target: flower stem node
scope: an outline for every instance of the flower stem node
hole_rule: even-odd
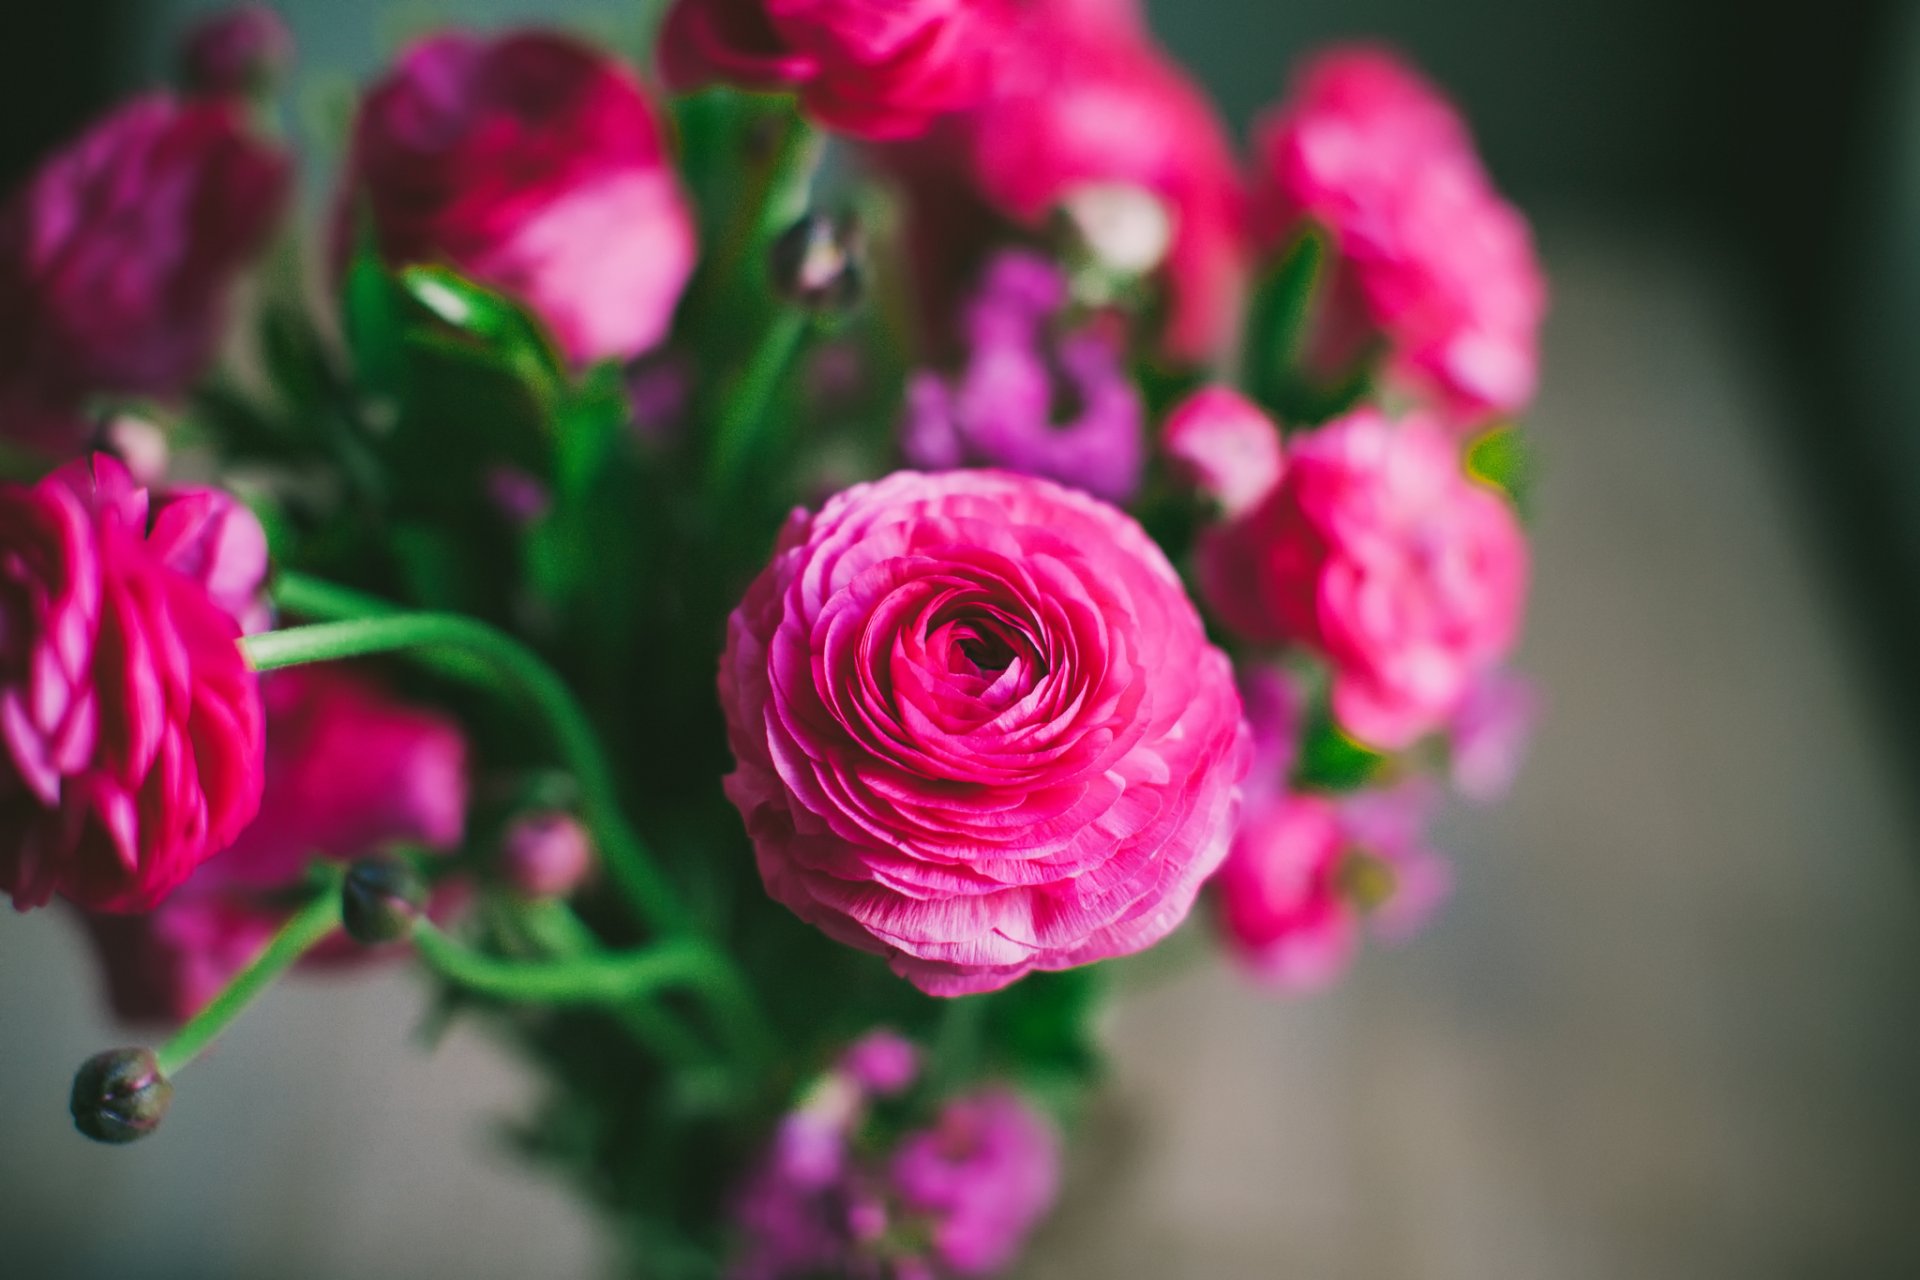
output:
[[[162,1073],[154,1053],[146,1048],[122,1048],[99,1053],[87,1060],[75,1075],[69,1108],[78,1131],[97,1142],[121,1145],[144,1138],[156,1130],[167,1113],[173,1094],[173,1085]]]
[[[770,248],[769,271],[776,291],[788,301],[814,312],[839,313],[852,309],[863,297],[865,236],[858,219],[852,213],[826,214],[810,211],[782,233]]]
[[[422,912],[426,896],[426,884],[417,871],[401,860],[374,856],[352,864],[342,889],[342,926],[349,937],[368,946],[397,941],[407,937]]]

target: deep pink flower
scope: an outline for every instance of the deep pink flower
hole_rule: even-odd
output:
[[[55,892],[93,911],[149,910],[206,859],[231,843],[257,810],[261,791],[262,739],[258,683],[236,644],[241,631],[199,576],[210,562],[148,532],[148,498],[118,462],[100,455],[69,464],[35,486],[0,488],[0,836],[0,885],[20,910],[45,904]]]
[[[315,856],[347,861],[398,842],[443,850],[458,847],[464,832],[467,789],[467,745],[458,725],[440,713],[399,702],[362,674],[331,665],[296,668],[272,674],[262,684],[267,717],[265,784],[260,813],[226,852],[203,866],[147,915],[86,917],[101,957],[113,1006],[127,1020],[181,1021],[195,1013],[251,958],[290,914],[283,895],[299,889],[309,863]]]
[[[1282,446],[1278,427],[1260,408],[1234,390],[1218,385],[1202,388],[1174,407],[1162,431],[1161,448],[1188,484],[1218,505],[1223,516],[1235,517],[1254,507],[1278,483],[1282,467]]]
[[[566,37],[524,31],[490,39],[466,33],[442,33],[413,46],[364,100],[357,121],[339,238],[351,246],[361,218],[367,218],[380,253],[391,263],[442,262],[519,299],[543,318],[569,357],[579,363],[634,357],[663,339],[696,259],[694,223],[665,149],[656,110],[637,81],[620,63]]]
[[[234,281],[261,249],[279,220],[288,188],[289,164],[283,153],[250,135],[236,106],[219,102],[180,103],[156,94],[123,105],[49,160],[0,212],[0,433],[45,449],[73,450],[85,434],[85,404],[94,395],[174,396],[203,372],[214,354]]]
[[[990,1088],[953,1100],[942,1108],[932,1127],[904,1138],[890,1165],[890,1180],[902,1214],[930,1221],[932,1259],[943,1273],[959,1276],[996,1275],[1014,1262],[1033,1229],[1053,1207],[1060,1180],[1060,1139],[1051,1122],[1010,1089]]]
[[[1492,188],[1466,127],[1450,103],[1396,56],[1383,49],[1355,45],[1327,51],[1305,66],[1289,99],[1262,119],[1257,130],[1259,232],[1269,248],[1278,251],[1310,220],[1329,234],[1340,258],[1322,340],[1338,347],[1333,358],[1355,353],[1354,338],[1377,332],[1388,344],[1388,376],[1432,397],[1450,420],[1467,427],[1526,407],[1536,387],[1538,329],[1545,310],[1545,287],[1525,220]]]
[[[1165,203],[1173,228],[1173,243],[1159,274],[1169,294],[1161,347],[1178,360],[1203,361],[1229,346],[1237,326],[1246,275],[1244,192],[1236,158],[1224,124],[1203,92],[1155,43],[1131,6],[1075,0],[1030,0],[1019,32],[1009,41],[993,92],[977,107],[942,119],[921,141],[888,149],[886,163],[903,179],[909,199],[909,230],[924,306],[937,323],[950,314],[988,246],[1004,237],[1007,225],[1037,231],[1059,206],[1090,187],[1132,186]]]
[[[837,940],[888,956],[896,971],[934,995],[998,989],[1033,969],[1063,969],[1150,946],[1182,920],[1229,839],[1248,747],[1228,662],[1208,641],[1171,565],[1139,527],[1113,508],[1045,481],[993,472],[899,473],[837,495],[816,515],[794,513],[769,564],[732,615],[719,684],[737,766],[726,791],[745,818],[768,892]]]
[[[275,9],[262,3],[245,3],[217,13],[199,22],[190,30],[179,48],[183,78],[192,92],[214,96],[244,96],[266,87],[292,63],[295,43],[285,21]]]
[[[1370,922],[1385,940],[1396,943],[1412,935],[1444,897],[1450,882],[1445,863],[1423,843],[1428,804],[1423,788],[1413,787],[1355,796],[1342,801],[1314,794],[1295,794],[1249,811],[1225,864],[1211,885],[1217,920],[1230,950],[1245,969],[1262,982],[1293,993],[1323,989],[1345,972],[1357,951],[1363,922]]]
[[[1010,0],[678,0],[665,19],[660,38],[661,65],[668,84],[681,92],[717,82],[753,89],[797,91],[807,112],[831,128],[865,138],[898,138],[920,133],[935,116],[975,103],[987,88],[994,58],[1012,20]]]
[[[1451,438],[1430,419],[1416,414],[1397,424],[1370,407],[1292,440],[1281,482],[1262,504],[1239,520],[1210,531],[1200,547],[1200,566],[1207,599],[1229,625],[1252,640],[1300,642],[1323,655],[1334,669],[1333,710],[1344,730],[1369,745],[1395,749],[1442,725],[1478,675],[1507,654],[1516,638],[1525,594],[1528,556],[1519,522],[1503,496],[1468,479]]]

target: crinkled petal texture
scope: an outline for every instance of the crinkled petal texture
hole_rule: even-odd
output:
[[[74,445],[84,429],[79,407],[93,393],[174,396],[203,371],[215,350],[233,284],[278,224],[290,181],[286,154],[249,134],[242,108],[226,102],[181,103],[156,94],[118,108],[49,160],[0,212],[0,402],[7,406],[5,434],[43,446]]]
[[[514,33],[491,39],[458,32],[436,35],[412,47],[361,105],[338,234],[342,248],[354,243],[358,219],[366,217],[381,254],[391,263],[444,262],[526,303],[545,321],[569,357],[578,363],[634,357],[664,339],[697,255],[694,222],[664,147],[655,109],[636,79],[616,61],[568,38],[540,32]]]
[[[1255,141],[1260,173],[1256,214],[1263,238],[1276,247],[1308,220],[1330,233],[1349,276],[1335,292],[1356,300],[1369,327],[1387,338],[1391,374],[1433,397],[1450,420],[1467,427],[1525,408],[1537,381],[1538,333],[1546,302],[1545,286],[1525,219],[1492,187],[1463,120],[1441,94],[1391,52],[1365,45],[1328,50],[1304,68],[1292,97],[1261,120]],[[1333,329],[1353,328],[1353,317],[1330,317]]]
[[[865,139],[896,138],[919,134],[937,115],[970,105],[986,91],[997,48],[1012,23],[1012,5],[1005,0],[678,0],[663,24],[660,56],[665,79],[679,91],[721,81],[753,89],[795,89],[809,113],[826,125]]]
[[[399,841],[441,851],[457,847],[463,838],[468,794],[468,748],[458,723],[437,712],[398,701],[367,676],[349,668],[329,665],[289,669],[266,677],[263,690],[268,730],[264,793],[259,813],[225,853],[204,865],[152,912],[137,916],[87,915],[116,1014],[133,1021],[181,1021],[193,1014],[236,973],[289,914],[283,894],[299,886],[312,858],[350,860]],[[312,958],[334,960],[365,956],[368,948],[351,943]]]
[[[0,833],[0,885],[21,909],[45,904],[55,892],[96,911],[141,911],[153,907],[205,859],[232,843],[257,810],[262,786],[262,716],[257,681],[238,648],[239,626],[208,590],[194,565],[177,564],[147,536],[148,499],[116,461],[102,457],[74,462],[32,488],[0,489]]]
[[[1104,503],[1036,478],[982,471],[897,475],[838,494],[817,515],[795,514],[772,560],[731,618],[719,685],[737,765],[726,790],[745,818],[769,893],[837,940],[887,955],[897,971],[931,994],[956,995],[999,988],[1034,969],[1062,969],[1146,947],[1183,919],[1230,838],[1249,746],[1228,661],[1210,645],[1174,570],[1137,524]]]
[[[1433,419],[1416,414],[1397,424],[1374,409],[1363,409],[1291,442],[1281,483],[1246,517],[1210,531],[1200,547],[1200,572],[1208,601],[1228,624],[1250,639],[1301,643],[1323,654],[1334,668],[1333,708],[1343,728],[1369,744],[1397,749],[1439,726],[1456,709],[1476,678],[1510,651],[1517,636],[1526,592],[1528,553],[1517,518],[1502,495],[1467,478],[1453,440]]]

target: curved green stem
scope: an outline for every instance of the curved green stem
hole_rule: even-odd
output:
[[[162,1075],[170,1077],[194,1061],[238,1016],[258,996],[301,957],[334,931],[340,922],[340,871],[329,869],[322,889],[276,933],[259,955],[208,1004],[176,1032],[157,1056]]]
[[[737,486],[744,466],[764,443],[764,428],[773,400],[810,327],[811,317],[799,307],[786,306],[776,313],[753,352],[740,379],[726,399],[715,430],[709,475],[710,485],[723,494]]]
[[[714,1050],[672,1009],[655,1000],[638,1000],[617,1010],[617,1018],[638,1040],[652,1048],[662,1059],[675,1066],[694,1066],[712,1060]],[[582,954],[605,955],[605,948],[596,934],[563,902],[550,901],[528,904],[516,917],[527,938],[557,960]]]
[[[322,661],[409,651],[453,650],[480,660],[513,683],[544,716],[581,790],[585,818],[597,837],[603,860],[612,876],[652,926],[663,933],[682,933],[692,928],[692,921],[621,811],[613,778],[589,721],[565,683],[543,660],[504,632],[465,616],[442,613],[389,613],[379,616],[315,624],[246,637],[240,642],[255,670],[265,671]]]
[[[423,920],[417,923],[413,941],[423,959],[446,979],[478,993],[510,1001],[562,1004],[625,1003],[674,987],[701,987],[711,980],[715,956],[705,944],[691,939],[669,940],[637,952],[543,961],[514,960],[474,951]]]

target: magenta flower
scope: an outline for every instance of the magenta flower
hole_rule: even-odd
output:
[[[1528,554],[1518,520],[1503,496],[1468,479],[1451,438],[1424,415],[1395,424],[1375,409],[1364,409],[1292,440],[1281,482],[1261,505],[1240,519],[1211,531],[1200,547],[1200,570],[1208,601],[1230,626],[1251,640],[1299,642],[1325,657],[1333,667],[1333,712],[1346,732],[1369,745],[1396,750],[1444,724],[1478,676],[1510,652],[1518,631],[1526,587]]]
[[[275,9],[263,3],[243,3],[210,16],[193,27],[181,43],[180,56],[183,79],[191,92],[211,96],[245,96],[266,87],[292,63],[295,43],[285,21]]]
[[[919,1047],[890,1029],[880,1028],[868,1033],[848,1047],[840,1058],[838,1069],[869,1095],[890,1098],[903,1092],[917,1080],[923,1062]]]
[[[1432,397],[1449,421],[1467,427],[1523,409],[1534,394],[1545,289],[1526,222],[1491,186],[1464,122],[1441,94],[1388,50],[1359,46],[1327,50],[1305,66],[1290,99],[1264,117],[1257,129],[1259,231],[1269,248],[1278,250],[1309,221],[1328,233],[1341,261],[1322,338],[1322,362],[1338,364],[1375,333],[1388,344],[1388,376]]]
[[[869,1130],[861,1100],[832,1075],[788,1115],[734,1204],[734,1225],[740,1243],[725,1273],[729,1280],[798,1280],[827,1275],[862,1280],[982,1276],[997,1274],[1014,1262],[1032,1231],[1058,1198],[1061,1141],[1054,1126],[1020,1096],[1002,1087],[987,1087],[946,1102],[929,1127],[908,1133],[891,1146]]]
[[[1199,493],[1214,502],[1225,517],[1236,517],[1256,506],[1279,481],[1283,463],[1281,439],[1277,425],[1256,405],[1231,388],[1210,385],[1192,394],[1172,410],[1162,431],[1161,448],[1181,477]]]
[[[550,811],[527,814],[513,821],[505,834],[502,851],[502,868],[506,881],[520,894],[531,899],[566,897],[580,887],[594,870],[595,858],[591,836],[577,818],[565,812]]]
[[[391,263],[443,262],[524,302],[543,318],[568,356],[579,363],[635,357],[664,338],[696,258],[694,224],[664,144],[655,109],[634,77],[617,62],[565,37],[529,31],[490,39],[450,31],[415,44],[364,100],[356,123],[347,189],[340,213],[342,246],[354,244],[358,219],[367,218],[380,253]]]
[[[796,91],[808,113],[827,126],[864,138],[895,138],[919,134],[937,115],[973,104],[986,91],[998,47],[1011,21],[1012,5],[1005,0],[898,0],[884,5],[868,0],[678,0],[667,15],[660,37],[661,68],[669,85],[679,92],[721,82],[751,89]]]
[[[969,306],[963,331],[968,350],[962,370],[951,379],[924,370],[910,380],[901,440],[907,462],[923,470],[949,470],[965,465],[984,465],[1052,479],[1110,501],[1125,502],[1137,492],[1145,462],[1144,410],[1117,343],[1099,329],[1083,328],[1056,335],[1052,330],[1066,302],[1065,278],[1046,260],[1028,252],[1007,252],[992,261],[981,290]],[[1067,421],[1055,421],[1064,403]]]
[[[935,1275],[984,1276],[996,1274],[1013,1263],[1034,1228],[1052,1208],[1060,1181],[1060,1139],[1052,1124],[1019,1096],[1005,1089],[988,1089],[953,1100],[943,1107],[933,1126],[903,1139],[890,1164],[890,1179],[900,1214],[929,1222]]]
[[[42,449],[74,451],[86,433],[86,404],[93,395],[176,396],[204,371],[214,355],[234,283],[278,224],[288,188],[289,164],[282,152],[250,136],[237,108],[220,102],[177,103],[162,95],[130,101],[47,161],[0,214],[0,432]]]
[[[1172,566],[1138,526],[1115,509],[1042,480],[983,471],[937,475],[903,473],[838,494],[817,515],[795,512],[772,559],[732,616],[718,684],[737,766],[726,791],[745,819],[768,893],[839,941],[888,956],[895,970],[929,993],[950,996],[999,988],[1034,969],[1063,969],[1150,946],[1181,921],[1230,838],[1248,746],[1227,659],[1210,644]]]
[[[0,488],[0,787],[0,886],[21,910],[45,904],[55,892],[93,911],[149,910],[213,854],[228,846],[257,811],[262,785],[262,718],[257,681],[238,649],[239,628],[198,575],[210,562],[148,532],[148,498],[116,460],[76,460],[33,487]]]
[[[927,313],[942,326],[988,245],[1004,238],[1007,226],[1039,231],[1058,209],[1089,189],[1133,188],[1164,204],[1173,239],[1157,277],[1165,284],[1169,303],[1159,345],[1175,359],[1200,362],[1230,347],[1237,325],[1246,278],[1245,196],[1237,160],[1226,128],[1202,90],[1156,45],[1133,5],[1076,0],[1029,0],[1018,32],[1007,41],[992,91],[978,106],[942,119],[921,141],[887,149],[886,162],[907,186],[910,243]]]
[[[1450,882],[1445,863],[1425,846],[1423,833],[1429,805],[1424,789],[1407,786],[1393,791],[1362,793],[1342,801],[1309,793],[1284,796],[1249,811],[1227,860],[1212,885],[1216,919],[1230,951],[1245,970],[1261,982],[1287,992],[1303,993],[1324,989],[1346,971],[1358,949],[1363,921],[1390,943],[1408,939],[1443,900]]]
[[[347,861],[397,843],[451,851],[463,839],[468,788],[467,745],[458,725],[440,713],[398,702],[364,675],[336,666],[312,666],[274,673],[262,683],[268,727],[264,790],[259,815],[221,856],[207,863],[147,915],[86,916],[102,964],[115,1013],[128,1020],[180,1022],[199,1010],[248,961],[289,915],[284,895],[299,888],[312,858]],[[315,953],[322,960],[361,954],[364,948],[347,946]]]

